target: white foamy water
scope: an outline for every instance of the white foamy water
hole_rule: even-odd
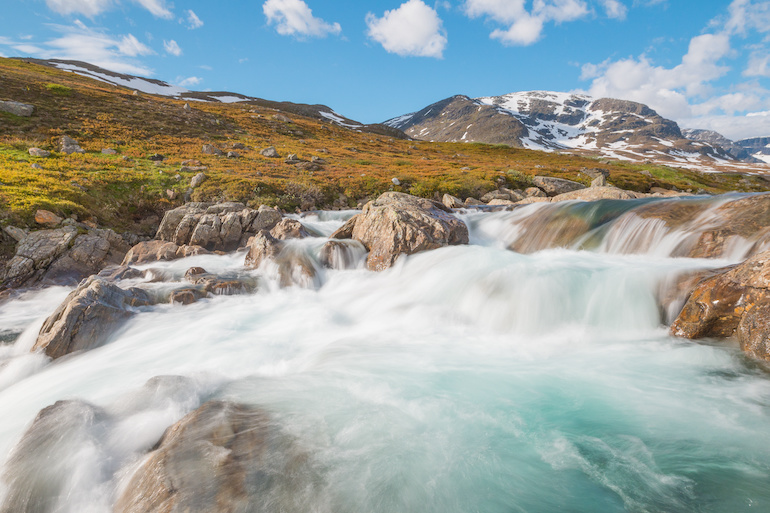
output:
[[[525,255],[508,251],[498,235],[509,228],[501,214],[477,214],[470,220],[473,246],[443,248],[401,259],[387,272],[322,269],[318,262],[319,240],[295,241],[296,251],[306,253],[320,273],[312,285],[279,289],[268,268],[246,272],[261,284],[255,294],[211,297],[190,305],[161,305],[142,309],[101,347],[51,364],[39,355],[27,355],[21,338],[8,351],[8,365],[0,369],[0,383],[9,383],[0,393],[0,454],[7,458],[39,410],[65,398],[80,400],[68,409],[56,444],[28,451],[28,460],[4,468],[23,476],[51,476],[49,512],[108,512],[124,479],[166,427],[207,400],[218,397],[261,407],[309,453],[320,484],[305,501],[317,512],[656,512],[741,512],[770,510],[770,379],[730,344],[700,344],[667,336],[664,293],[679,279],[695,271],[723,266],[728,260],[671,259],[655,252],[548,250]],[[175,282],[193,265],[224,275],[242,276],[243,253],[224,256],[207,255],[147,266]],[[21,301],[0,307],[0,323],[35,329],[41,314],[21,316]],[[66,289],[29,296],[27,301],[52,312]],[[327,235],[345,219],[317,219],[315,229]],[[9,371],[11,362],[26,372]]]

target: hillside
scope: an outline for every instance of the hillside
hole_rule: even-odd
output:
[[[652,162],[682,168],[728,171],[740,170],[765,172],[769,169],[756,159],[750,161],[760,166],[750,166],[719,145],[704,139],[692,140],[683,135],[676,123],[661,116],[647,106],[636,102],[606,98],[595,99],[584,95],[543,91],[531,91],[473,99],[466,96],[455,96],[433,104],[419,111],[387,120],[384,124],[400,129],[416,139],[430,141],[499,143],[517,147],[551,152],[567,151],[583,155],[635,162]]]
[[[610,184],[643,192],[655,187],[711,192],[767,190],[769,184],[759,177],[736,174],[714,175],[650,164],[602,161],[591,158],[484,144],[436,143],[406,140],[347,127],[333,121],[307,114],[313,107],[251,99],[243,102],[192,101],[152,95],[39,64],[11,59],[0,59],[0,100],[13,100],[35,106],[30,118],[0,112],[0,202],[3,224],[35,228],[34,213],[41,207],[64,217],[74,216],[104,227],[152,235],[162,212],[189,200],[236,200],[252,205],[273,204],[285,209],[351,208],[386,190],[398,190],[426,197],[447,193],[462,197],[477,197],[500,186],[526,187],[534,174],[556,176],[589,183],[591,178],[581,170],[602,167],[608,171]],[[62,135],[73,137],[86,152],[67,155],[57,150]],[[33,146],[52,152],[50,157],[31,157],[27,150]],[[273,145],[282,158],[266,158],[259,151]],[[202,171],[208,179],[191,189],[191,179]],[[209,143],[225,154],[219,156],[201,151]],[[285,161],[293,153],[299,160]],[[115,154],[102,153],[103,149],[114,150]]]

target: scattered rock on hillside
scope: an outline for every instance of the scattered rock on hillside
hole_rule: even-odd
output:
[[[228,151],[226,155],[228,157],[226,158],[231,158],[236,159],[241,157],[242,156],[238,153],[234,151]]]
[[[20,102],[14,101],[0,101],[0,111],[7,112],[17,116],[24,117],[30,117],[34,112],[34,106],[30,104],[25,104]]]
[[[190,186],[192,188],[196,188],[200,186],[207,178],[207,174],[206,176],[203,172],[197,174],[191,179]]]
[[[558,178],[543,176],[534,176],[532,179],[534,185],[546,192],[548,196],[554,196],[572,191],[586,188],[586,186],[580,183],[569,180]]]
[[[65,135],[61,137],[59,144],[60,152],[65,154],[80,153],[86,153],[79,145],[75,140],[70,137]]]
[[[221,156],[224,154],[221,150],[210,144],[204,144],[202,147],[202,153],[212,155]]]
[[[109,155],[117,155],[117,151],[115,149],[109,148],[103,148],[101,151],[102,154]]]
[[[161,240],[152,240],[139,243],[132,247],[126,254],[121,264],[125,266],[133,264],[140,264],[153,262],[173,260],[190,256],[209,253],[208,251],[199,246],[193,246],[187,245],[179,246],[175,243]]]
[[[718,275],[706,279],[700,282],[690,296],[681,312],[670,328],[672,335],[693,339],[709,337],[724,338],[736,336],[744,351],[755,358],[770,360],[770,324],[767,315],[770,311],[770,250],[756,255],[743,263]]]
[[[303,162],[304,161],[297,156],[297,155],[292,153],[288,155],[284,162],[287,164],[297,164],[301,162]]]
[[[320,157],[314,156],[311,157],[311,162],[318,165],[326,165],[327,163],[328,162],[324,159]]]
[[[603,187],[607,186],[607,180],[605,176],[601,175],[594,178],[591,182],[590,187]]]
[[[280,158],[280,155],[276,149],[272,146],[269,147],[264,149],[260,151],[260,155],[270,158]]]
[[[43,158],[50,157],[51,153],[49,151],[41,149],[36,147],[28,148],[28,152],[30,156]]]
[[[214,512],[281,511],[292,513],[313,510],[312,503],[318,500],[316,491],[321,482],[311,467],[309,456],[299,449],[295,439],[279,429],[266,413],[240,404],[222,401],[209,401],[168,428],[154,449],[135,471],[115,504],[114,513]]]
[[[440,203],[398,192],[386,192],[377,199],[366,204],[361,212],[355,219],[351,235],[353,239],[360,241],[369,251],[367,265],[369,269],[379,271],[389,268],[401,254],[411,254],[448,245],[468,244],[468,229],[463,222],[451,215],[449,209]]]
[[[149,160],[155,162],[161,162],[165,160],[165,156],[161,154],[155,153],[148,157]]]
[[[286,123],[291,123],[292,121],[291,119],[284,115],[280,114],[276,114],[272,116],[275,120],[280,121]]]
[[[232,144],[232,149],[237,150],[247,150],[248,148],[245,144],[238,142]]]
[[[36,163],[32,163],[30,167],[33,169],[40,170],[44,169],[43,168],[40,164]]]
[[[35,221],[36,223],[50,227],[54,227],[59,225],[64,220],[52,212],[42,209],[37,209],[35,216]]]
[[[143,290],[134,288],[125,290],[96,276],[92,276],[82,282],[77,287],[44,323],[32,351],[42,351],[48,356],[55,359],[77,351],[89,350],[102,344],[120,323],[132,315],[132,307],[145,306],[151,303],[148,295]]]

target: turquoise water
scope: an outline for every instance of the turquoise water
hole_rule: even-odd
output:
[[[305,496],[293,499],[299,511],[336,512],[689,512],[770,512],[770,375],[729,343],[697,343],[668,337],[660,302],[677,278],[699,269],[718,267],[727,262],[551,249],[523,256],[498,247],[488,231],[473,233],[474,246],[441,249],[402,259],[389,271],[374,274],[362,269],[322,272],[314,288],[277,288],[266,270],[259,271],[263,285],[255,295],[210,298],[189,306],[161,305],[143,310],[100,348],[49,365],[40,355],[25,355],[39,323],[62,299],[62,289],[32,294],[0,307],[0,321],[18,331],[29,328],[13,346],[6,346],[0,376],[0,454],[6,458],[40,409],[60,399],[78,398],[104,408],[109,414],[94,427],[64,432],[55,456],[43,449],[28,456],[30,466],[66,476],[54,491],[53,512],[107,512],[132,466],[169,425],[208,399],[224,397],[264,408],[281,429],[295,438],[311,460]],[[240,272],[244,254],[198,257],[160,264],[173,277],[198,264],[212,272]],[[172,374],[189,378],[149,396],[142,386],[149,378]],[[318,242],[296,242],[300,250],[317,251]]]

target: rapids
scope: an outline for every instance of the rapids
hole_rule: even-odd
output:
[[[260,407],[310,455],[309,476],[298,476],[321,485],[302,488],[306,496],[286,502],[314,512],[650,512],[770,512],[770,375],[729,344],[694,343],[668,336],[666,327],[684,300],[678,282],[689,275],[743,260],[753,244],[735,239],[721,259],[672,258],[678,247],[707,225],[710,211],[730,198],[695,199],[702,211],[697,221],[674,232],[652,220],[633,219],[633,210],[645,201],[529,206],[510,212],[466,212],[458,214],[470,227],[471,243],[399,258],[394,267],[380,274],[365,270],[363,249],[350,244],[346,269],[324,269],[318,262],[323,238],[289,242],[315,264],[319,276],[302,286],[279,288],[275,269],[242,270],[244,253],[199,256],[144,266],[172,283],[128,282],[148,288],[172,287],[189,267],[201,266],[211,273],[253,277],[260,285],[255,294],[211,297],[188,306],[166,304],[143,308],[101,347],[52,362],[30,350],[43,321],[68,294],[64,287],[25,292],[0,306],[0,448],[5,483],[19,476],[56,476],[34,492],[49,496],[43,512],[108,512],[131,470],[170,425],[211,398],[228,399]],[[64,422],[55,442],[14,451],[38,411],[62,399],[79,399],[105,412],[89,427]],[[588,231],[560,240],[533,229],[532,218],[555,215],[559,208],[591,220]],[[299,220],[326,237],[353,213],[319,213]],[[144,383],[158,376],[182,376],[150,390]],[[527,252],[506,249],[527,237]],[[267,511],[295,511],[278,500]]]

